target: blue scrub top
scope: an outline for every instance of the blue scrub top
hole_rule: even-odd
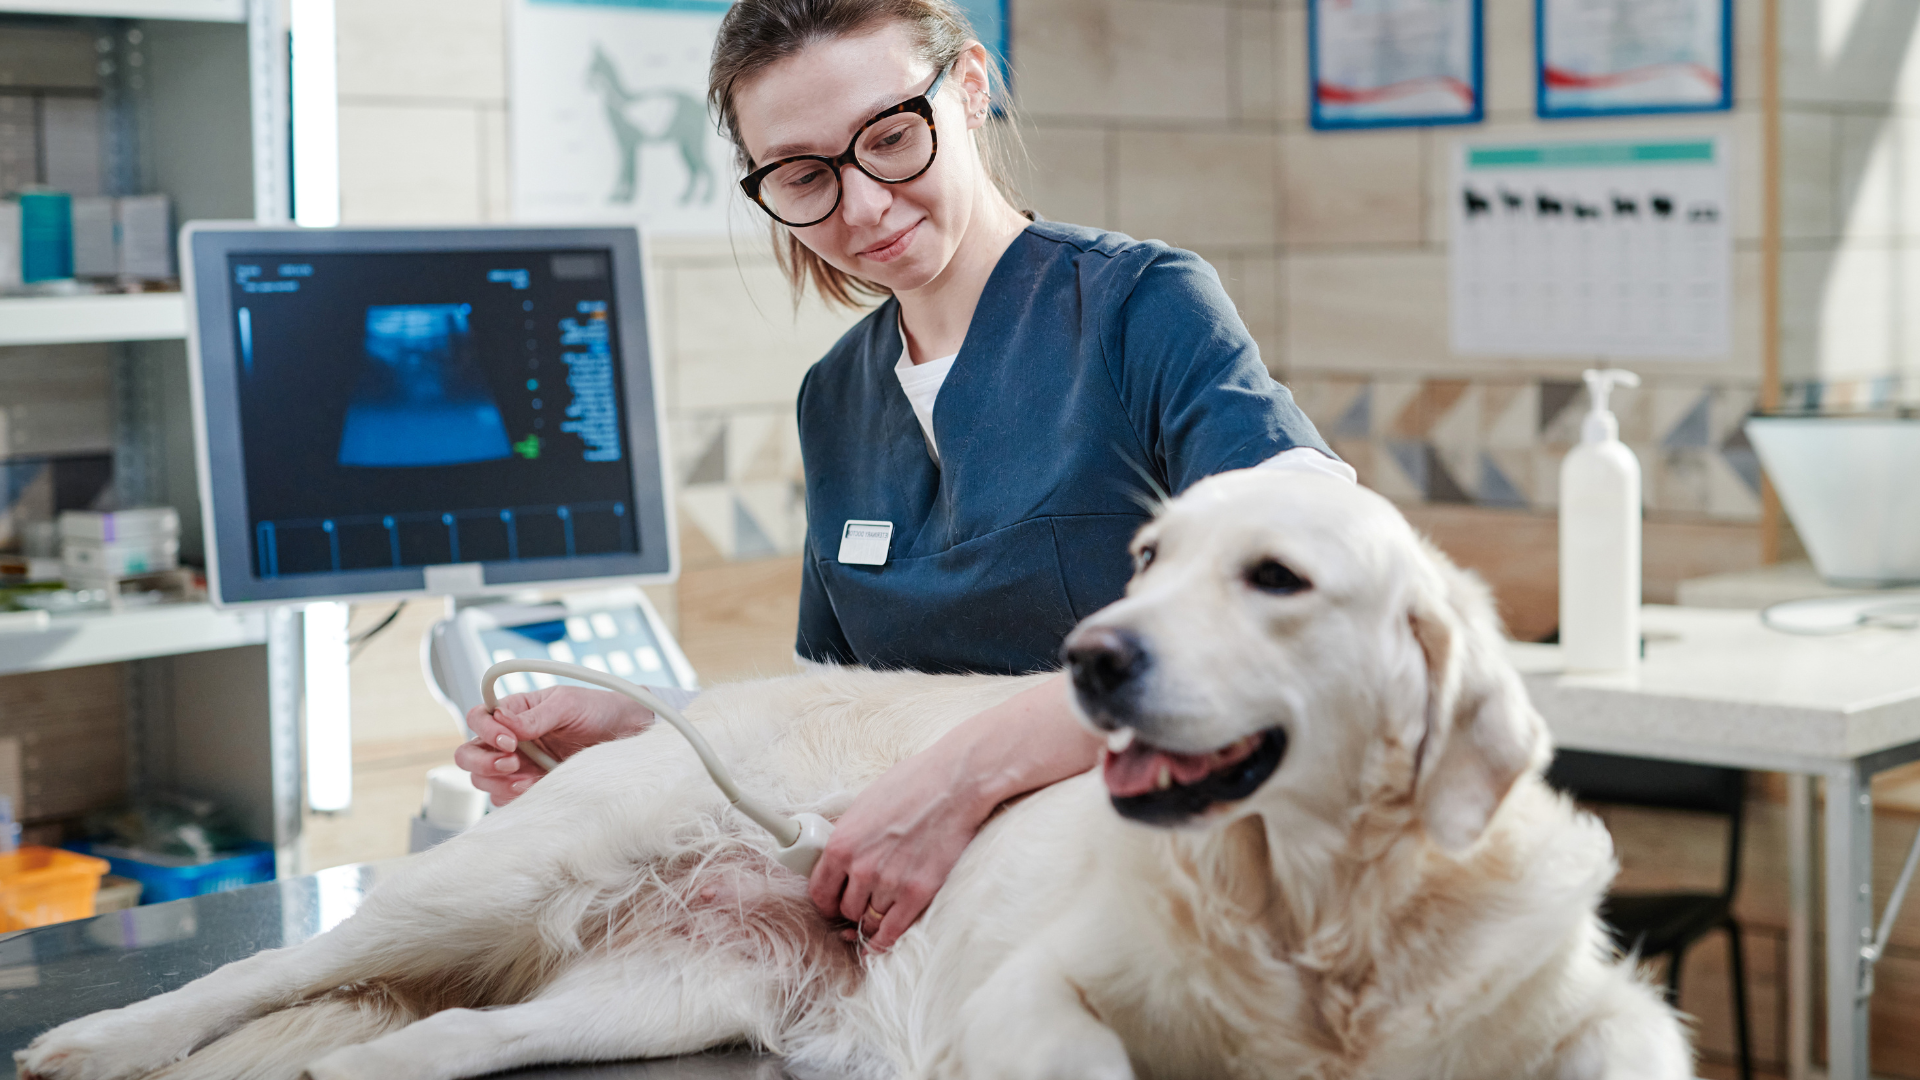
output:
[[[797,403],[809,520],[796,651],[814,661],[940,672],[1022,673],[1057,668],[1062,639],[1078,620],[1120,597],[1131,572],[1127,542],[1150,515],[1147,477],[1173,495],[1210,474],[1254,465],[1295,446],[1328,449],[1287,390],[1272,379],[1212,267],[1190,252],[1089,228],[1036,220],[1012,243],[991,274],[931,416],[942,464],[934,463],[894,369],[902,351],[897,301],[891,298],[850,330],[805,376]],[[839,562],[842,528],[848,520],[892,522],[891,544],[884,566]]]

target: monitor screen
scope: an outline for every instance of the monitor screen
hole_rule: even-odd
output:
[[[474,568],[461,591],[501,584],[670,573],[660,448],[642,302],[623,274],[639,275],[632,230],[321,231],[258,229],[190,230],[206,444],[209,527],[216,593],[226,603],[449,588],[446,567]]]

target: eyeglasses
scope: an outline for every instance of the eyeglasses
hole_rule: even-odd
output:
[[[780,159],[753,171],[739,182],[744,192],[776,220],[793,228],[822,223],[836,211],[842,195],[841,169],[850,164],[879,183],[899,184],[914,180],[929,169],[938,150],[932,103],[949,69],[941,69],[925,93],[881,111],[864,123],[851,139],[846,150],[838,156],[803,155]]]

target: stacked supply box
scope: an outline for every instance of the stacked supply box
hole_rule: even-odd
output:
[[[91,579],[112,579],[177,569],[180,525],[177,511],[168,506],[109,512],[65,511],[59,517],[63,561],[70,576]]]

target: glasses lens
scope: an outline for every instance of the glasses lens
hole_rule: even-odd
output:
[[[824,161],[808,159],[789,163],[775,170],[762,179],[760,197],[777,217],[789,223],[809,223],[825,217],[832,211],[838,196],[839,182],[837,172]]]
[[[934,144],[932,132],[925,118],[915,113],[900,113],[880,120],[863,131],[856,142],[855,152],[858,162],[865,171],[881,180],[898,181],[911,178],[926,168],[931,161]]]

